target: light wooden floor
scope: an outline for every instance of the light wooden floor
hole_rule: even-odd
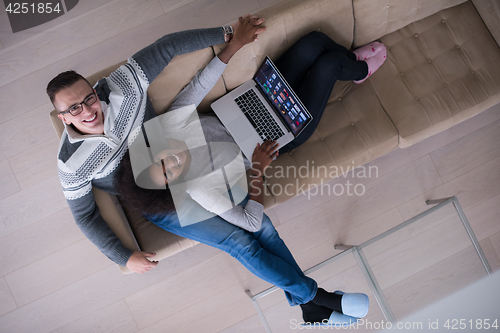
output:
[[[167,33],[190,28],[217,26],[230,22],[239,15],[267,6],[276,0],[243,1],[199,0],[89,0],[81,1],[73,10],[54,21],[28,31],[12,34],[4,10],[0,16],[0,175],[0,332],[262,332],[263,328],[244,290],[256,293],[268,287],[227,254],[201,244],[163,261],[157,268],[144,275],[124,275],[87,240],[76,227],[63,196],[57,176],[55,160],[58,144],[47,114],[53,109],[44,91],[47,82],[59,72],[70,69],[88,75],[122,60]],[[500,104],[491,109],[444,132],[406,149],[399,149],[370,163],[378,168],[378,177],[360,179],[342,178],[331,182],[343,184],[348,180],[365,185],[366,193],[362,196],[317,195],[310,199],[301,195],[267,212],[301,266],[305,269],[337,253],[333,248],[335,243],[358,244],[427,209],[424,200],[457,195],[494,270],[500,268]],[[429,220],[405,229],[371,252],[373,268],[396,315],[402,317],[412,312],[413,307],[426,305],[481,277],[482,273],[457,221],[442,213],[439,219]],[[352,258],[346,257],[335,264],[314,273],[313,277],[328,289],[355,290],[371,294]],[[290,318],[300,319],[300,308],[287,306],[282,292],[275,292],[260,302],[275,332],[289,332]],[[372,305],[368,320],[381,320],[382,316],[371,296]],[[416,265],[409,265],[400,255],[413,253]],[[431,244],[428,251],[412,252],[424,242]]]

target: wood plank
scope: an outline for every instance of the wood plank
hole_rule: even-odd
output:
[[[491,267],[493,272],[494,272],[500,269],[500,259],[497,255],[494,247],[491,241],[491,238],[488,237],[480,241],[480,245],[490,266]]]
[[[500,194],[500,157],[467,173],[429,191],[424,194],[412,199],[398,207],[404,219],[410,218],[430,208],[425,203],[426,200],[443,198],[457,196],[461,206],[465,210],[481,203]]]
[[[25,189],[51,177],[58,175],[57,164],[57,157],[60,140],[55,137],[21,153],[10,158],[8,158],[21,189]]]
[[[363,251],[369,263],[374,257],[376,261],[377,256],[385,254],[388,251],[392,251],[393,248],[399,245],[405,244],[407,242],[412,238],[407,226],[369,245],[362,248]]]
[[[420,272],[442,260],[459,252],[472,245],[468,236],[457,217],[455,220],[450,220],[440,224],[404,242],[391,247],[378,255],[369,257],[369,246],[362,251],[367,255],[369,263],[378,281],[381,288],[385,289],[411,276]],[[383,240],[378,241],[383,243]]]
[[[500,157],[500,121],[497,121],[492,124],[470,134],[452,143],[434,151],[430,155],[443,181],[447,182],[463,174],[495,159]]]
[[[303,322],[301,310],[298,306],[294,307],[290,307],[287,301],[283,301],[263,311],[266,318],[271,329],[273,333],[290,332],[296,330],[298,325]]]
[[[173,11],[178,8],[197,0],[183,0],[179,1],[173,0],[159,0],[164,12],[167,13],[171,11]]]
[[[16,302],[20,307],[60,289],[114,264],[105,256],[86,238],[78,242],[56,252],[5,276]],[[32,278],[36,276],[35,280]]]
[[[279,228],[283,239],[290,240],[292,252],[307,248],[314,244],[331,239],[338,241],[337,236],[343,232],[359,225],[390,210],[391,206],[401,204],[427,191],[442,183],[428,155],[426,155],[392,173],[379,178],[366,184],[366,193],[362,196],[350,196],[346,195],[332,198],[330,202],[324,204],[303,214],[297,213],[295,217],[284,223],[278,212],[278,216],[282,222]],[[388,209],[387,203],[391,203]]]
[[[307,250],[299,253],[294,253],[294,258],[303,271],[307,270],[328,259],[341,253],[343,251],[335,250],[334,247],[334,242],[330,241],[322,242]],[[328,265],[328,271],[321,269],[308,275],[319,282],[327,279],[333,275],[338,274],[356,265],[356,261],[352,255],[349,255],[334,259],[334,262]]]
[[[209,298],[194,303],[189,307],[181,309],[176,313],[157,322],[148,322],[149,326],[142,329],[138,332],[145,333],[151,333],[156,332],[160,333],[167,332],[202,332],[206,333],[217,332],[246,318],[255,311],[255,310],[250,300],[240,286],[233,286],[225,290],[223,290]]]
[[[128,296],[169,277],[185,270],[213,256],[216,250],[199,245],[186,250],[164,260],[154,269],[145,274],[137,274],[123,275],[115,264],[100,271],[28,304],[0,317],[0,327],[7,332],[35,332],[40,333],[51,332],[94,313],[123,299]]]
[[[294,197],[285,202],[273,207],[278,217],[282,223],[286,222],[301,214],[319,207],[330,202],[332,199],[332,193],[334,188],[339,194],[341,188],[347,189],[347,181],[351,184],[360,184],[365,186],[370,182],[381,176],[380,171],[376,165],[370,165],[373,169],[371,174],[368,165],[354,170],[354,177],[351,166],[343,170],[347,172],[346,173],[325,183],[323,186],[301,194]],[[357,177],[357,173],[365,171],[367,177]],[[335,168],[329,171],[331,172],[335,172]]]
[[[127,0],[119,1],[115,0],[100,7],[89,11],[70,21],[64,22],[33,37],[4,50],[0,51],[0,86],[8,84],[41,68],[49,65],[74,54],[82,51],[96,44],[163,14],[160,4],[155,0]]]
[[[10,24],[7,17],[7,14],[4,10],[0,16],[0,40],[5,47],[11,47],[28,39],[41,34],[51,28],[56,27],[63,23],[74,19],[81,15],[112,1],[113,0],[88,0],[79,2],[73,9],[61,16],[53,20],[29,29],[13,33],[10,27]],[[5,15],[5,18],[2,16]]]
[[[489,237],[493,247],[496,253],[498,258],[500,258],[500,232]]]
[[[398,210],[395,208],[391,210],[350,229],[346,231],[344,235],[340,234],[337,240],[340,243],[350,245],[359,245],[404,222],[402,217]]]
[[[9,235],[0,239],[0,253],[3,253],[0,268],[0,276],[6,275],[25,266],[33,263],[49,255],[65,248],[85,238],[83,234],[77,226],[69,209],[65,208],[36,222]]]
[[[478,240],[482,240],[500,231],[500,224],[498,220],[498,217],[500,213],[500,195],[498,195],[472,207],[465,208],[464,212]],[[431,219],[432,215],[437,215],[432,213],[429,218],[420,220],[417,224],[409,226],[410,233],[414,236],[430,228],[438,223],[446,221],[445,219],[433,220]],[[446,215],[441,213],[439,217],[456,218],[457,214],[453,206],[450,205],[442,210],[446,210]]]
[[[133,333],[139,331],[125,301],[120,299],[120,301],[102,309],[100,309],[92,314],[54,331],[53,333],[64,333],[68,332],[77,333],[85,333],[89,332],[98,333]]]
[[[14,298],[4,277],[0,277],[0,316],[2,316],[18,308]]]
[[[222,252],[216,256],[198,265],[189,268],[184,271],[178,276],[173,276],[143,290],[126,298],[127,303],[140,329],[147,327],[151,324],[163,319],[206,299],[211,299],[215,297],[218,292],[222,292],[236,284],[238,280],[247,280],[252,274],[245,267],[236,262],[228,265],[226,261],[228,255]],[[238,285],[238,288],[242,289],[242,287]],[[204,272],[200,275],[198,272]],[[175,289],[171,287],[175,285]]]
[[[49,113],[53,110],[52,103],[46,103],[41,106],[29,112],[0,123],[0,160],[7,159],[23,152],[33,147],[56,137],[56,135],[49,118]],[[2,110],[2,117],[4,113]]]
[[[260,7],[259,3],[255,1],[238,0],[221,2],[210,0],[199,0],[188,3],[169,13],[175,13],[177,20],[182,19],[182,25],[191,29],[207,27],[220,26],[232,23],[240,16],[257,11]]]
[[[0,161],[0,173],[2,176],[0,179],[0,200],[1,200],[11,195],[20,191],[21,189],[10,164],[8,160],[3,160],[5,161]]]
[[[0,238],[4,237],[12,233],[38,221],[63,209],[68,207],[66,200],[62,192],[58,176],[54,176],[48,179],[29,187],[6,198],[0,201],[0,210],[2,213],[0,216]]]
[[[9,35],[14,35],[11,28],[10,23],[7,12],[5,10],[5,6],[3,2],[0,5],[0,45],[2,45],[2,50],[3,48],[2,38]]]
[[[262,333],[265,329],[261,321],[259,316],[256,314],[243,320],[239,322],[220,331],[220,333]]]
[[[415,236],[422,232],[434,227],[439,224],[452,219],[457,219],[458,216],[453,204],[450,203],[445,206],[443,206],[439,209],[431,214],[419,219],[418,222],[412,224],[408,226],[408,229],[411,235],[411,236]],[[436,205],[428,205],[426,209],[430,209]]]
[[[268,208],[270,209],[266,209],[264,212],[270,219],[275,227],[281,224],[273,208]]]
[[[396,318],[400,320],[421,309],[449,295],[486,276],[486,273],[474,249],[471,246],[443,260],[438,262],[424,270],[384,290],[386,298]],[[482,242],[482,245],[487,253],[492,251],[491,243],[488,247],[488,242]]]

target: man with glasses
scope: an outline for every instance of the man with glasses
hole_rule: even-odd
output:
[[[136,272],[144,273],[158,264],[148,260],[156,254],[135,251],[125,248],[100,215],[92,191],[92,186],[108,192],[116,194],[113,183],[115,174],[128,147],[127,143],[129,134],[144,122],[156,116],[155,110],[147,97],[147,90],[150,84],[163,70],[175,55],[187,53],[216,44],[228,43],[227,47],[218,55],[221,65],[226,62],[244,45],[256,39],[257,34],[265,30],[260,25],[265,20],[247,15],[234,26],[234,37],[231,26],[185,31],[167,35],[133,55],[127,62],[108,77],[101,79],[93,88],[84,77],[73,71],[63,72],[50,81],[47,87],[47,93],[65,126],[58,153],[58,171],[65,196],[78,226],[86,236],[111,260]]]

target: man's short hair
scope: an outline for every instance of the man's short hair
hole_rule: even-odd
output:
[[[85,77],[72,70],[63,72],[56,76],[49,82],[47,86],[46,91],[52,103],[54,104],[55,96],[61,90],[69,87],[78,81],[83,80],[88,83],[91,88],[92,86]]]

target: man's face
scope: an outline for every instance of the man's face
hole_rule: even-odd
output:
[[[89,106],[82,104],[83,110],[80,114],[74,116],[70,113],[58,114],[59,118],[68,125],[72,124],[83,134],[104,134],[104,122],[102,110],[100,102],[96,95],[97,101]],[[82,102],[95,92],[85,80],[79,80],[69,87],[61,90],[55,95],[54,104],[55,108],[60,112],[66,111]]]

